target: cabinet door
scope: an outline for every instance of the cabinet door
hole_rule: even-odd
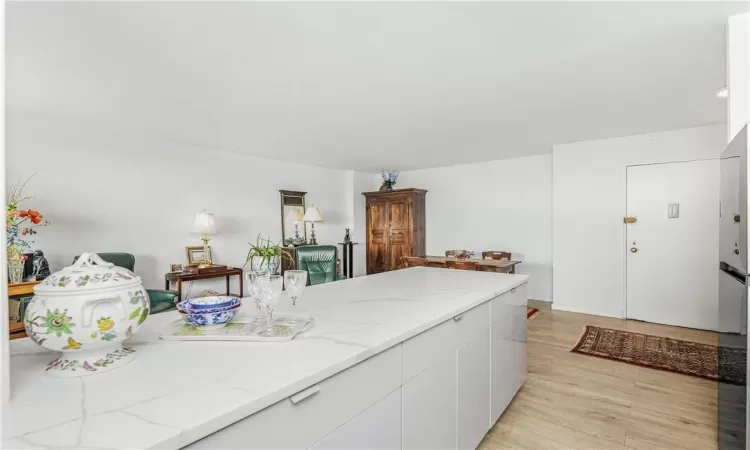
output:
[[[506,315],[492,326],[490,331],[491,335],[491,396],[490,425],[494,424],[500,417],[525,381],[527,366],[526,332],[527,326],[526,307],[517,307],[510,313]]]
[[[389,270],[397,269],[400,265],[402,256],[411,256],[410,230],[411,230],[410,210],[408,202],[403,201],[401,202],[392,202],[388,203],[388,207],[390,231],[389,247],[388,251],[389,255]]]
[[[444,357],[424,371],[407,382],[402,388],[402,421],[403,449],[437,449],[441,450],[452,449],[456,448],[456,360],[455,351],[449,351]]]
[[[475,449],[481,441],[490,427],[488,416],[490,409],[490,347],[488,330],[486,328],[482,333],[457,350],[457,370],[458,374],[457,387],[457,446],[458,450]]]
[[[527,313],[527,307],[517,307],[512,316],[512,340],[511,338],[512,353],[514,357],[513,397],[523,385],[525,381],[527,372],[527,330],[528,326]]]
[[[370,202],[367,206],[367,226],[368,230],[367,243],[367,270],[368,274],[379,273],[388,270],[388,265],[389,261],[388,254],[388,212],[387,203],[383,202]]]
[[[513,312],[507,314],[496,322],[490,329],[491,339],[491,402],[490,423],[494,424],[500,417],[509,404],[513,396],[513,386],[511,365],[513,364],[513,355],[511,342]]]
[[[388,450],[401,449],[401,388],[399,388],[351,420],[316,444],[312,448],[316,450],[373,450],[377,449]]]

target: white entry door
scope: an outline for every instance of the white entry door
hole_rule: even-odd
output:
[[[636,223],[626,225],[627,281],[627,318],[651,322],[699,329],[720,330],[718,297],[719,269],[719,191],[720,179],[719,159],[627,167],[627,215],[638,219]]]

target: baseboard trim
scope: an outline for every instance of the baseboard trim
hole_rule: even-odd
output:
[[[556,310],[577,313],[591,315],[621,319],[625,318],[621,313],[613,314],[601,311],[596,311],[579,307],[560,304],[553,302],[551,305],[552,310]]]

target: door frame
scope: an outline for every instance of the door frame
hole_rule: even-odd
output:
[[[623,262],[623,288],[622,309],[623,319],[628,320],[627,308],[628,306],[627,302],[628,294],[627,276],[628,268],[627,263],[628,259],[627,248],[627,228],[628,224],[622,222],[622,241],[621,250]],[[625,166],[625,178],[623,212],[622,217],[627,217],[627,212],[628,170],[631,167],[662,165],[680,163],[705,161],[712,160],[721,160],[720,156],[709,158],[702,158],[682,160],[669,161],[641,164],[629,164]]]

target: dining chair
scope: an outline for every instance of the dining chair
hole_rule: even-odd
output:
[[[401,264],[403,268],[423,266],[427,266],[427,262],[426,258],[421,257],[417,257],[401,256]]]
[[[482,259],[490,259],[501,260],[506,259],[510,261],[511,259],[511,253],[503,251],[482,251]]]
[[[478,263],[474,262],[457,260],[456,261],[450,260],[446,262],[448,268],[462,270],[471,270],[475,271],[478,270]]]
[[[426,267],[441,268],[446,268],[447,266],[445,262],[439,261],[431,261],[427,260],[426,263]]]

